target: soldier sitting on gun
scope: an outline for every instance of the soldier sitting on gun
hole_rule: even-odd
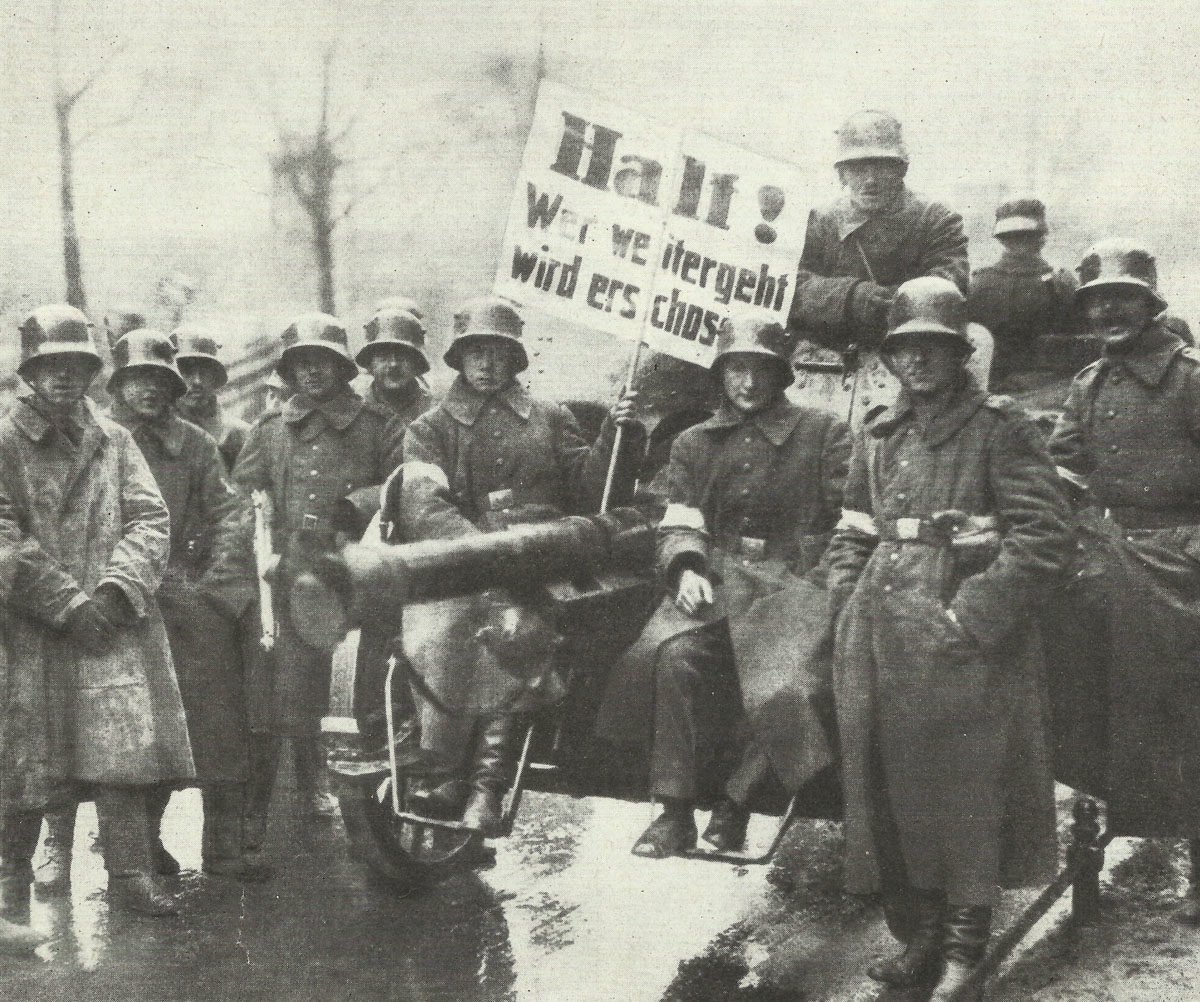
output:
[[[650,789],[664,809],[633,847],[633,854],[661,859],[696,847],[694,811],[704,777],[702,745],[734,745],[731,731],[738,717],[749,716],[753,735],[737,769],[730,774],[703,838],[717,850],[738,850],[744,846],[752,791],[771,765],[793,791],[833,761],[822,722],[808,712],[807,696],[791,700],[807,676],[793,658],[808,633],[816,651],[827,628],[825,597],[818,587],[803,588],[799,580],[818,564],[838,516],[849,448],[846,424],[827,413],[791,404],[783,393],[793,380],[785,332],[778,324],[745,318],[722,326],[711,372],[723,395],[717,414],[683,432],[674,442],[666,472],[668,509],[659,527],[658,568],[668,595],[610,683],[598,725],[599,734],[620,745],[651,745]],[[773,703],[804,706],[806,710],[771,715],[758,712]]]
[[[532,398],[515,378],[528,367],[528,357],[521,339],[523,320],[511,303],[496,297],[469,302],[454,318],[455,337],[443,358],[459,374],[443,401],[410,425],[404,445],[404,479],[400,494],[401,537],[406,541],[459,537],[522,522],[541,521],[598,507],[617,425],[625,425],[633,439],[622,453],[634,467],[643,446],[634,417],[635,394],[625,393],[606,419],[598,441],[589,447],[567,408]],[[450,715],[425,699],[421,715],[421,744],[444,760],[470,759],[469,793],[457,779],[418,791],[421,809],[433,815],[463,816],[463,823],[487,835],[496,834],[502,818],[502,798],[509,785],[521,720],[517,714]],[[411,616],[420,614],[420,606],[405,610],[405,648],[430,691],[440,690],[442,677],[468,654],[452,645],[456,617],[469,614],[463,607],[446,615],[434,614],[415,628]],[[502,629],[515,637],[524,629],[514,616],[492,615],[493,621],[514,620]],[[452,694],[456,703],[469,707],[472,696],[460,691]],[[631,472],[621,470],[617,483],[632,482]]]

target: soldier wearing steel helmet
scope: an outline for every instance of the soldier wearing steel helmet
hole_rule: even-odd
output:
[[[405,427],[432,406],[433,398],[421,379],[431,368],[424,351],[426,332],[421,319],[409,310],[389,306],[377,311],[364,326],[365,342],[355,357],[357,364],[371,374],[372,380],[366,394],[366,399],[392,410]]]
[[[189,323],[178,326],[169,336],[177,349],[175,361],[187,385],[187,391],[175,402],[176,409],[184,419],[201,428],[215,439],[227,469],[231,471],[243,446],[250,427],[248,423],[225,413],[218,399],[218,392],[228,381],[228,371],[218,356],[222,346],[213,333],[200,325]]]
[[[616,504],[629,493],[643,446],[641,427],[634,420],[635,394],[625,394],[607,417],[597,442],[588,444],[567,407],[533,398],[516,380],[530,362],[522,339],[523,319],[512,303],[496,297],[487,297],[467,302],[454,318],[454,337],[443,359],[458,375],[444,399],[410,425],[406,436],[398,521],[405,541],[460,537],[519,523],[541,521],[598,508],[618,424],[628,427],[628,444],[617,472]],[[511,781],[522,721],[520,714],[487,712],[452,716],[426,700],[422,710],[421,746],[453,763],[467,764],[467,782],[453,780],[419,791],[423,811],[462,816],[464,823],[486,835],[496,835],[501,823],[503,796]],[[472,610],[452,603],[442,607],[405,609],[404,648],[432,691],[437,692],[465,656],[451,641],[457,624]],[[451,697],[470,704],[466,694],[456,690]],[[525,614],[516,601],[514,616]]]
[[[5,640],[9,661],[2,764],[5,810],[0,881],[6,913],[28,909],[32,856],[45,810],[72,805],[87,793],[96,801],[112,900],[115,906],[152,915],[173,914],[176,906],[153,874],[147,835],[146,789],[191,779],[194,773],[184,714],[163,621],[154,597],[170,558],[170,515],[154,478],[132,435],[123,426],[97,413],[83,395],[102,367],[91,324],[78,309],[56,305],[36,309],[22,326],[22,361],[17,371],[31,388],[0,421],[0,537],[22,542],[22,563],[7,605]]]
[[[905,949],[869,967],[871,977],[900,988],[937,987],[933,998],[943,1002],[961,987],[984,954],[1000,884],[1032,883],[1048,876],[1054,862],[1055,815],[1031,612],[1072,551],[1068,514],[1051,461],[1032,422],[1008,398],[990,396],[969,377],[966,300],[954,283],[930,276],[902,284],[893,300],[882,356],[903,387],[895,406],[856,437],[840,521],[829,551],[829,592],[838,616],[834,684],[845,796],[847,888],[853,893],[881,895],[890,927]]]
[[[1076,375],[1049,445],[1052,457],[1088,490],[1079,528],[1084,558],[1071,594],[1076,600],[1063,621],[1077,632],[1084,659],[1062,651],[1064,666],[1074,666],[1072,712],[1108,721],[1104,744],[1080,744],[1059,762],[1068,781],[1106,797],[1109,830],[1121,834],[1191,837],[1192,867],[1190,889],[1179,916],[1192,923],[1200,921],[1200,750],[1200,680],[1195,653],[1200,645],[1200,607],[1196,558],[1200,551],[1200,357],[1160,319],[1167,303],[1158,287],[1156,260],[1147,247],[1133,240],[1111,239],[1090,247],[1080,263],[1076,306],[1089,333],[1104,342],[1102,357]],[[1065,671],[1056,673],[1062,683],[1072,676]]]
[[[724,323],[710,371],[722,400],[714,415],[681,433],[674,443],[666,473],[666,511],[658,531],[658,569],[667,595],[611,682],[598,725],[602,737],[649,752],[651,793],[664,810],[635,842],[633,854],[660,859],[696,848],[695,807],[716,794],[715,806],[703,839],[718,850],[736,851],[744,847],[751,794],[771,766],[789,790],[796,791],[834,760],[825,723],[810,711],[819,687],[815,667],[828,624],[824,592],[806,577],[819,563],[839,514],[849,443],[846,425],[828,413],[794,405],[783,394],[793,379],[783,327],[755,318]],[[749,748],[740,750],[732,735],[744,707],[752,735]],[[702,749],[719,748],[718,763],[709,762]],[[740,756],[734,771],[719,762]]]
[[[262,846],[281,737],[288,738],[293,753],[298,792],[307,812],[329,815],[333,807],[320,785],[323,774],[318,740],[320,720],[327,705],[331,659],[304,644],[290,623],[285,583],[306,559],[332,548],[344,535],[358,536],[364,528],[357,515],[378,502],[379,486],[400,462],[403,427],[388,410],[357,395],[349,384],[359,371],[348,350],[346,330],[339,319],[315,312],[297,318],[281,335],[278,371],[295,393],[277,410],[265,412],[253,426],[233,472],[234,481],[243,492],[263,491],[271,499],[274,545],[280,560],[274,598],[278,635],[271,655],[253,660],[248,687],[250,726],[255,731],[244,835],[247,852],[253,862]],[[241,561],[235,568],[217,568],[214,592],[234,614],[245,615],[256,596],[249,525],[238,542],[220,547],[222,558]]]
[[[899,122],[890,112],[869,110],[852,114],[837,132],[838,147],[835,165],[844,190],[835,202],[811,212],[788,326],[814,338],[825,347],[843,350],[850,344],[873,349],[884,336],[888,307],[900,283],[922,276],[937,276],[952,282],[965,294],[968,283],[967,241],[960,216],[939,203],[924,200],[907,189],[904,180],[910,162]]]
[[[186,715],[203,805],[202,868],[206,874],[250,881],[266,879],[270,871],[242,858],[241,825],[248,750],[243,669],[237,622],[214,604],[200,600],[219,536],[234,538],[249,515],[247,500],[232,487],[217,441],[203,429],[181,418],[175,410],[193,386],[179,371],[174,343],[160,332],[144,329],[127,333],[113,345],[114,371],[107,384],[114,401],[110,416],[130,431],[147,461],[171,515],[171,555],[157,598],[167,629]],[[180,865],[162,845],[160,829],[173,787],[154,788],[148,797],[151,849],[159,874],[178,874]],[[193,350],[198,346],[185,335],[181,342]]]
[[[1040,366],[1055,372],[1055,352],[1045,353],[1048,336],[1073,334],[1077,327],[1072,299],[1078,283],[1069,271],[1051,266],[1042,255],[1048,229],[1045,206],[1039,199],[1028,197],[1007,200],[996,208],[993,236],[1004,248],[999,260],[972,273],[968,307],[971,319],[987,328],[995,340],[991,384],[999,389],[1017,391]]]

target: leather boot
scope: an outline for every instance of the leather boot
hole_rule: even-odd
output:
[[[663,810],[641,835],[631,849],[632,854],[643,858],[660,859],[683,854],[695,848],[697,839],[697,831],[694,818],[694,805],[689,801],[662,796]]]
[[[978,1002],[982,997],[982,981],[969,991],[963,993],[963,987],[984,956],[990,936],[992,909],[987,906],[952,907],[948,912],[943,942],[944,972],[929,1002]]]
[[[912,904],[912,932],[903,950],[870,966],[867,973],[872,979],[895,987],[904,988],[932,982],[936,977],[942,956],[943,929],[945,912],[945,900],[942,892],[911,889],[909,893]]]
[[[524,731],[522,719],[510,714],[492,718],[484,722],[477,741],[469,792],[462,818],[464,826],[477,830],[487,837],[502,836],[504,798],[511,784],[517,744]]]
[[[109,896],[112,907],[124,911],[156,916],[177,914],[175,900],[159,887],[151,871],[151,856],[148,829],[145,787],[100,787],[96,797],[96,810],[103,818],[104,852],[109,875]]]
[[[180,865],[173,855],[163,846],[161,839],[162,821],[172,794],[172,789],[161,786],[148,787],[146,798],[148,832],[153,872],[163,876],[177,876],[181,870]]]
[[[275,785],[280,749],[280,739],[275,735],[257,733],[251,735],[249,777],[244,789],[242,832],[242,856],[248,861],[257,865],[262,864],[263,848],[269,823],[269,810]]]
[[[273,876],[272,868],[257,860],[247,860],[243,854],[243,788],[237,784],[221,784],[206,788],[202,792],[204,813],[203,828],[202,868],[206,874],[246,882],[262,882]]]
[[[726,796],[720,800],[713,809],[709,823],[701,837],[717,852],[732,852],[744,849],[751,812],[745,806]]]
[[[25,925],[29,923],[32,874],[32,860],[40,833],[42,817],[40,813],[18,813],[4,817],[1,849],[2,861],[0,865],[0,915],[13,922]]]
[[[45,814],[46,836],[43,843],[43,861],[34,869],[34,894],[40,899],[49,899],[64,896],[69,892],[77,807],[73,805],[63,810]]]
[[[1177,920],[1189,925],[1195,926],[1200,925],[1200,838],[1191,838],[1189,842],[1190,863],[1189,876],[1189,885],[1184,899],[1175,914]]]
[[[440,782],[425,776],[409,778],[406,789],[407,803],[411,810],[426,817],[441,820],[451,820],[462,816],[468,794],[467,784],[461,779],[451,779]]]
[[[324,757],[318,737],[291,737],[297,797],[302,811],[312,819],[331,820],[337,813],[336,801],[327,791]]]

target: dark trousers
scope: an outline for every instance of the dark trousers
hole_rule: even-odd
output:
[[[695,801],[701,794],[700,776],[711,772],[706,766],[715,765],[718,772],[725,775],[741,744],[735,725],[743,716],[735,662],[727,623],[723,620],[666,641],[659,650],[655,674],[654,740],[651,758],[650,791],[653,796]]]

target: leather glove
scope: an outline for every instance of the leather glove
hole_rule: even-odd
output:
[[[126,595],[117,585],[105,583],[98,587],[92,597],[93,601],[107,620],[115,627],[127,626],[133,624],[136,620],[136,614]]]
[[[105,615],[96,601],[89,599],[67,613],[65,629],[69,637],[88,653],[94,656],[102,656],[111,650],[115,641],[116,628]]]
[[[864,280],[854,287],[849,305],[851,316],[856,323],[860,327],[874,339],[872,343],[877,343],[886,329],[888,310],[893,296],[886,288]]]

